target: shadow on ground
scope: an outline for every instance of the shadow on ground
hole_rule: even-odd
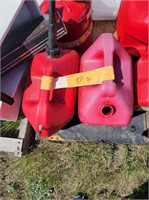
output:
[[[148,199],[148,181],[146,182],[138,188],[136,189],[137,188],[134,189],[132,194],[123,198],[123,200],[130,199],[144,199],[144,200]]]

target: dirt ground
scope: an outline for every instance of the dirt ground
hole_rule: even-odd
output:
[[[47,141],[43,141],[31,150],[31,152],[21,158],[16,158],[12,153],[1,153],[1,164],[0,168],[1,176],[1,199],[4,200],[42,200],[60,200],[67,199],[69,200],[80,194],[85,194],[88,199],[98,200],[111,199],[117,200],[124,199],[148,199],[148,166],[147,162],[149,150],[146,146],[132,145],[99,144],[92,143],[74,142],[68,142],[58,143]]]

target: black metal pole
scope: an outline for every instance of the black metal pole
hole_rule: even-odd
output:
[[[49,20],[48,35],[48,41],[46,49],[47,56],[48,55],[52,57],[58,57],[60,53],[60,49],[58,45],[57,46],[56,35],[56,29],[55,14],[55,0],[49,0]]]

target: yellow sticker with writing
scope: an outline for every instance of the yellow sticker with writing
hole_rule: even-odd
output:
[[[105,67],[99,68],[95,70],[84,72],[79,73],[67,76],[67,81],[68,87],[77,87],[91,85],[99,84],[103,82],[103,81],[110,80],[114,80],[115,76],[114,75],[114,71],[113,66],[107,66]]]
[[[100,84],[104,81],[110,80],[114,80],[115,77],[114,72],[113,66],[106,66],[90,71],[82,72],[65,76],[62,76],[54,79],[53,77],[49,76],[42,76],[40,89],[43,90],[47,90],[65,88],[69,88],[76,87],[87,86],[91,85]]]

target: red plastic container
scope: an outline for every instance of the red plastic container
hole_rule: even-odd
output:
[[[148,1],[144,0],[145,1],[123,0],[122,0],[120,6],[117,19],[117,23],[116,28],[117,26],[117,32],[119,39],[119,40],[123,47],[126,47],[128,51],[131,55],[138,56],[144,51],[146,47],[144,46],[148,45],[148,26],[149,22],[148,5]]]
[[[78,108],[79,112],[79,117],[82,123],[93,125],[98,125],[121,126],[125,126],[131,121],[133,113],[133,91],[132,68],[131,59],[129,55],[126,51],[118,42],[111,33],[107,33],[101,35],[93,44],[83,55],[81,59],[81,71],[87,71],[99,68],[106,66],[114,66],[115,77],[115,81],[104,81],[101,85],[83,87],[79,88]]]
[[[134,66],[134,83],[135,105],[140,106],[138,107],[149,106],[149,59],[149,51],[148,46],[140,58]]]
[[[35,56],[31,64],[29,73],[26,78],[26,85],[23,97],[22,106],[24,113],[35,130],[37,132],[41,131],[41,137],[47,137],[51,135],[56,132],[67,124],[73,116],[74,112],[76,97],[76,88],[67,89],[43,90],[40,89],[42,75],[56,77],[72,74],[78,72],[79,60],[79,56],[75,51],[71,50],[66,50],[62,49],[60,57],[56,58],[52,58],[47,56],[45,52],[40,53]]]
[[[68,32],[67,35],[62,38],[58,41],[61,46],[61,47],[66,48],[73,49],[77,51],[80,54],[84,53],[87,49],[92,43],[92,32],[93,24],[92,26],[91,7],[91,1],[86,0],[82,1],[69,0],[56,0],[56,7],[60,13],[61,17],[65,24]],[[44,0],[40,7],[41,12],[45,15],[48,11],[48,1]]]

